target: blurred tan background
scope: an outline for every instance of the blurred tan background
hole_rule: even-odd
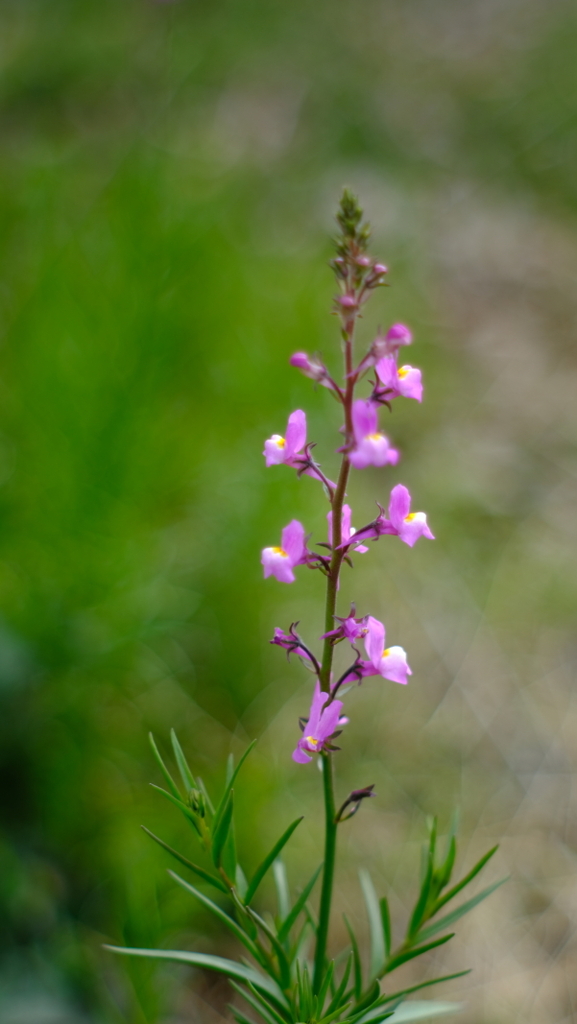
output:
[[[317,773],[289,760],[311,681],[267,642],[274,628],[298,619],[309,638],[321,632],[321,582],[308,573],[290,588],[260,578],[259,551],[295,515],[321,539],[325,512],[312,481],[264,468],[261,442],[304,407],[326,469],[334,468],[338,409],[286,364],[292,350],[319,348],[335,367],[338,348],[328,261],[334,210],[344,183],[356,190],[374,227],[373,251],[390,266],[390,288],[372,301],[361,333],[368,342],[379,324],[408,321],[416,338],[409,360],[425,371],[425,403],[396,402],[386,429],[404,453],[398,469],[357,474],[349,494],[359,526],[398,479],[409,485],[438,538],[410,550],[387,537],[361,558],[343,586],[342,601],[385,620],[390,640],[406,647],[414,673],[408,689],[370,679],[347,699],[351,719],[339,758],[339,793],[374,781],[379,795],[343,828],[338,901],[363,931],[356,867],[367,865],[402,927],[414,889],[426,814],[438,813],[444,832],[456,807],[461,811],[461,867],[498,840],[502,846],[484,884],[509,873],[511,881],[458,927],[458,937],[428,967],[475,970],[437,994],[463,1003],[462,1024],[568,1024],[575,1019],[576,816],[575,787],[576,539],[577,15],[566,0],[323,0],[148,3],[143,0],[4,0],[0,4],[0,267],[0,721],[2,953],[0,1015],[5,1024],[216,1023],[226,1016],[224,986],[181,969],[119,965],[100,949],[102,941],[215,949],[224,939],[166,876],[167,859],[141,834],[140,822],[183,848],[190,837],[147,786],[157,779],[145,738],[151,727],[165,748],[171,725],[208,784],[222,779],[224,757],[258,735],[240,808],[239,841],[250,869],[296,813],[308,815],[286,857],[293,885],[319,861]]]

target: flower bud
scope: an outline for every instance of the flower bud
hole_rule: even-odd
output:
[[[189,793],[189,804],[193,812],[203,819],[206,813],[206,807],[204,795],[199,789],[191,789]]]

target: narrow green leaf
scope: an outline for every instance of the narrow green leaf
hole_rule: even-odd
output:
[[[351,926],[345,914],[342,915],[350,938],[353,955],[354,979],[354,991],[355,999],[359,1000],[361,996],[363,985],[361,961],[357,941]]]
[[[213,833],[212,850],[212,855],[213,861],[216,867],[220,867],[223,848],[227,839],[232,820],[233,810],[233,791],[231,790],[228,795],[228,799],[217,827]]]
[[[240,770],[257,741],[255,739],[247,748],[243,755],[242,755],[236,768],[229,777],[227,771],[227,778],[224,791],[214,814],[213,831],[217,829],[221,817],[227,803],[228,797]]]
[[[415,905],[407,930],[407,936],[410,940],[417,931],[422,921],[425,914],[430,893],[434,870],[434,857],[436,838],[436,820],[435,818],[431,830],[429,845],[426,857],[424,875],[419,896]]]
[[[273,997],[282,1007],[289,1008],[285,997],[274,979],[246,965],[220,957],[207,954],[178,950],[162,950],[118,947],[105,945],[105,949],[118,954],[181,962],[200,968],[211,970],[247,984],[253,984],[258,991]]]
[[[482,869],[495,853],[498,848],[498,844],[483,856],[465,877],[450,890],[437,900],[433,913],[437,913],[440,908],[448,902],[473,880],[473,879]]]
[[[237,859],[234,820],[231,823],[222,853],[221,861],[228,878],[232,879],[236,879]]]
[[[385,1003],[401,999],[408,995],[420,990],[446,981],[453,980],[471,973],[471,969],[467,969],[453,974],[429,980],[389,995],[381,997],[384,1004]]]
[[[303,819],[302,815],[294,821],[286,830],[269,853],[258,867],[249,884],[245,900],[248,905],[251,902],[262,880],[269,869],[276,859],[294,831]]]
[[[380,1002],[380,986],[378,980],[375,980],[365,995],[354,1007],[355,1015],[360,1017],[362,1015],[362,1011],[366,1011]]]
[[[397,969],[400,965],[445,943],[454,937],[454,932],[448,935],[429,943],[405,951],[389,960],[386,966],[385,974]]]
[[[241,899],[244,900],[248,885],[244,872],[240,864],[237,863],[236,867],[235,876],[236,888]]]
[[[194,896],[220,920],[226,925],[229,929],[249,951],[258,961],[260,957],[259,951],[252,940],[234,919],[229,916],[224,910],[199,890],[183,879],[174,872],[169,870],[169,874],[181,887]]]
[[[282,1017],[258,991],[252,985],[248,984],[249,992],[234,982],[231,982],[233,989],[254,1009],[267,1021],[267,1024],[286,1024],[286,1019]]]
[[[232,752],[228,756],[227,760],[226,773],[226,786],[228,787],[231,782],[233,776],[234,770],[234,756]]]
[[[189,767],[174,729],[171,729],[171,740],[175,757],[185,790],[187,793],[192,789],[196,788],[195,780]]]
[[[337,1017],[341,1015],[343,1011],[343,1007],[339,1007],[339,1008],[328,1014],[322,1018],[319,1022],[319,1024],[329,1024]],[[347,1017],[347,1021],[351,1020]],[[346,1024],[346,1021],[343,1023]]]
[[[352,951],[348,955],[348,957],[341,981],[329,1005],[328,1011],[329,1013],[343,1005],[342,1001],[347,985],[353,963],[354,955]]]
[[[275,886],[277,892],[278,914],[281,920],[289,914],[291,908],[289,887],[286,867],[282,858],[278,857],[274,861],[272,867]]]
[[[360,881],[368,915],[370,939],[370,956],[369,979],[376,978],[383,969],[385,961],[385,945],[381,915],[381,909],[370,874],[363,868],[359,873]]]
[[[149,734],[149,741],[156,761],[166,782],[174,797],[182,801],[181,793],[165,765],[157,746],[152,731]]]
[[[421,930],[418,934],[416,941],[421,942],[426,941],[434,935],[446,928],[452,927],[454,923],[488,897],[498,888],[509,879],[505,878],[488,887],[476,896],[472,898],[442,918]]]
[[[200,835],[199,827],[194,814],[191,809],[184,804],[180,798],[177,798],[170,793],[158,786],[150,782],[151,787],[159,792],[183,813],[187,820],[191,822],[198,834]]]
[[[198,788],[202,793],[205,799],[207,807],[212,815],[214,815],[215,811],[214,807],[202,778],[199,775],[196,779],[196,784]]]
[[[380,901],[381,920],[383,933],[383,937],[385,948],[385,954],[387,959],[389,958],[391,950],[391,926],[389,906],[387,897],[382,897]]]
[[[445,860],[439,869],[437,875],[437,894],[446,886],[450,880],[455,861],[457,849],[456,839],[454,835],[450,835],[447,852]]]
[[[237,1024],[254,1024],[254,1021],[250,1018],[246,1016],[239,1010],[235,1007],[229,1004],[229,1008]]]
[[[219,878],[212,875],[204,869],[190,861],[163,841],[144,826],[140,827],[157,843],[174,857],[182,864],[188,868],[205,881],[216,887],[220,891],[229,895],[229,891],[223,881]]]
[[[287,989],[290,985],[290,967],[285,950],[279,941],[275,932],[251,907],[241,905],[245,913],[257,924],[270,941],[277,956],[281,978],[282,987]]]
[[[424,1020],[457,1012],[463,1008],[463,1004],[459,1003],[445,1003],[430,1001],[410,1001],[403,1004],[395,1010],[393,1018],[394,1024],[409,1024],[409,1022]],[[376,1018],[366,1016],[361,1024],[377,1024],[377,1021],[383,1019],[382,1017]]]
[[[297,899],[293,907],[283,921],[278,931],[278,938],[282,943],[288,936],[290,931],[304,907],[320,874],[323,865],[321,864],[307,884]]]
[[[328,964],[322,984],[318,994],[318,1003],[321,1013],[323,1008],[326,997],[328,991],[334,974],[335,962],[333,958]]]

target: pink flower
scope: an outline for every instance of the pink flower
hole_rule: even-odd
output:
[[[412,343],[412,333],[406,325],[400,323],[396,323],[391,326],[388,331],[385,339],[389,346],[389,350],[394,352],[398,351],[398,348]]]
[[[412,340],[412,334],[408,327],[402,324],[393,324],[386,335],[378,335],[374,340],[369,351],[358,367],[357,373],[362,372],[374,365],[380,359],[391,355],[396,358],[400,347],[411,344]]]
[[[347,455],[352,465],[359,470],[370,465],[383,466],[387,464],[396,465],[399,459],[399,452],[390,446],[388,439],[382,434],[378,432],[378,414],[376,405],[368,400],[359,399],[353,403],[352,414],[355,445]]]
[[[385,679],[401,684],[406,684],[408,676],[412,674],[410,667],[408,666],[406,652],[400,646],[385,647],[385,638],[386,634],[384,625],[372,616],[368,616],[366,635],[364,639],[364,643],[368,661],[361,662],[363,676],[381,675]]]
[[[355,529],[351,525],[351,521],[352,511],[349,505],[344,504],[342,508],[341,527],[341,543],[339,546],[354,544]],[[331,548],[333,544],[332,527],[332,510],[327,514],[328,528],[328,538]],[[354,549],[359,553],[364,553],[369,550],[365,545],[357,544]]]
[[[306,548],[304,527],[298,520],[292,520],[282,531],[281,546],[264,548],[261,555],[261,562],[264,568],[264,578],[274,575],[279,582],[292,583],[295,579],[293,568],[298,565],[308,561],[308,553]]]
[[[297,410],[289,416],[285,437],[275,434],[269,439],[265,441],[264,455],[267,467],[284,463],[290,466],[299,466],[299,461],[294,459],[302,450],[306,444],[306,437],[307,429],[305,413],[301,410]]]
[[[377,538],[382,535],[398,535],[403,542],[412,547],[421,536],[431,539],[435,539],[427,523],[426,513],[420,512],[410,513],[411,499],[409,491],[404,485],[399,484],[395,486],[391,492],[387,519],[382,509],[380,516],[366,527],[361,528],[355,536],[359,539]]]
[[[376,372],[384,388],[383,398],[390,399],[400,396],[415,399],[421,403],[422,399],[423,389],[420,369],[414,368],[409,365],[398,367],[394,356],[385,356],[376,363]]]
[[[317,681],[315,688],[308,720],[304,726],[302,738],[298,742],[292,756],[294,761],[301,764],[309,762],[313,759],[309,754],[321,753],[336,730],[338,726],[346,724],[347,719],[339,717],[343,706],[343,702],[335,699],[325,707],[331,696],[320,689],[320,685]]]
[[[315,358],[310,358],[305,352],[297,352],[291,356],[289,361],[291,365],[301,370],[304,375],[328,388],[334,388],[334,384],[330,377],[326,368],[320,360]]]

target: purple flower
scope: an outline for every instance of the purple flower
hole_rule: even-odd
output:
[[[353,403],[352,412],[354,439],[355,445],[348,454],[348,458],[353,466],[358,469],[365,468],[370,465],[381,466],[388,464],[396,465],[399,459],[399,452],[390,446],[388,439],[382,434],[378,432],[378,414],[376,405],[369,400],[359,399]]]
[[[301,410],[297,410],[289,416],[285,437],[275,434],[269,439],[265,441],[264,455],[267,467],[284,463],[290,466],[298,466],[299,462],[295,457],[305,447],[307,429],[305,413]]]
[[[384,625],[372,616],[368,616],[366,635],[364,639],[364,643],[368,661],[361,662],[363,676],[381,675],[385,679],[401,684],[406,684],[408,676],[412,674],[404,649],[398,646],[385,647],[385,638],[386,634]]]
[[[352,510],[349,505],[344,504],[342,508],[341,527],[341,543],[339,546],[354,544],[355,529],[351,525]],[[332,510],[327,514],[328,528],[328,538],[331,548],[333,544],[332,527]],[[359,544],[354,549],[359,553],[364,553],[369,550],[365,545]]]
[[[329,694],[321,690],[319,683],[317,681],[312,701],[308,720],[304,726],[303,735],[293,753],[293,760],[302,764],[309,762],[313,759],[309,754],[321,753],[327,743],[340,725],[346,724],[347,719],[341,718],[340,713],[343,707],[343,702],[335,699],[325,707],[330,698]]]
[[[398,535],[402,541],[412,547],[421,536],[431,539],[435,539],[427,523],[426,514],[422,512],[410,513],[411,499],[409,491],[404,485],[399,484],[395,486],[391,492],[387,519],[382,509],[380,515],[369,525],[360,529],[355,536],[361,539],[376,538],[382,535]]]
[[[341,617],[335,616],[336,621],[340,623],[338,627],[322,636],[321,639],[330,638],[334,638],[334,642],[345,639],[352,644],[359,639],[365,636],[367,632],[367,623],[368,617],[359,618],[355,617],[355,605],[353,604],[347,617]]]
[[[414,368],[409,365],[398,367],[394,356],[385,356],[376,363],[376,372],[385,390],[383,397],[388,400],[400,396],[415,399],[420,402],[422,401],[423,388],[420,369]]]
[[[391,326],[387,333],[385,339],[389,346],[389,350],[396,352],[398,348],[412,343],[412,333],[406,325],[400,323],[396,323]]]
[[[320,360],[309,357],[305,352],[297,352],[291,356],[289,361],[291,365],[301,370],[304,375],[328,388],[334,388],[334,383],[331,379],[325,366]]]
[[[282,531],[281,547],[267,547],[261,553],[261,562],[264,568],[264,578],[274,575],[279,582],[292,583],[295,579],[293,568],[300,564],[306,563],[308,559],[308,553],[306,548],[304,527],[298,520],[292,520]]]

